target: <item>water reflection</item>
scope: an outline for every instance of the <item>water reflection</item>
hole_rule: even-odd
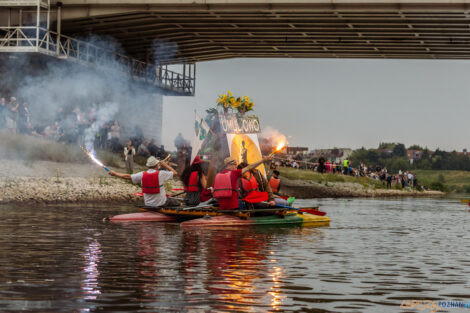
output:
[[[125,224],[106,224],[101,222],[103,216],[133,208],[93,207],[64,207],[24,208],[0,207],[0,311],[33,310],[44,312],[65,311],[176,312],[209,311],[241,312],[290,311],[345,312],[397,312],[402,301],[416,299],[470,301],[470,261],[465,257],[470,249],[470,227],[466,221],[469,213],[457,201],[428,199],[370,200],[320,200],[309,204],[320,204],[333,219],[330,228],[248,228],[212,230],[204,229],[182,229],[176,224],[135,223]]]
[[[86,249],[86,251],[83,255],[85,262],[85,266],[83,270],[85,274],[85,278],[82,283],[82,289],[85,295],[84,300],[92,300],[96,299],[99,294],[101,294],[98,282],[99,275],[98,264],[101,258],[101,246],[99,242],[94,238],[89,244]]]

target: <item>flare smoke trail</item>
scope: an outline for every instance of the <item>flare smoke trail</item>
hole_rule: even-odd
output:
[[[273,146],[277,146],[280,142],[284,142],[288,145],[288,141],[285,135],[282,134],[277,130],[269,126],[263,128],[261,135],[261,137],[266,139],[270,141]]]
[[[117,103],[113,102],[109,102],[101,105],[96,111],[95,120],[89,128],[85,129],[84,134],[84,147],[94,155],[94,147],[95,135],[104,124],[114,118],[118,111],[119,107]]]

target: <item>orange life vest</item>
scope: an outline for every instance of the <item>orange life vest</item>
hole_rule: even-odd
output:
[[[157,171],[152,173],[144,172],[143,171],[142,182],[142,191],[143,193],[152,194],[156,194],[160,193],[160,188],[164,186],[159,184],[159,171]]]
[[[214,188],[213,194],[214,198],[228,198],[232,197],[233,192],[235,192],[238,190],[233,188],[231,181],[231,171],[229,171],[225,173],[218,173],[215,177],[213,188]]]
[[[259,187],[256,179],[254,175],[253,174],[249,180],[244,177],[241,178],[242,184],[243,193],[245,197],[246,197],[258,190],[258,186]]]
[[[272,176],[269,182],[269,186],[270,185],[273,192],[273,193],[277,193],[279,190],[280,183],[280,179],[273,176],[273,178]]]
[[[197,171],[193,171],[190,175],[188,183],[188,186],[185,187],[185,191],[188,192],[197,192],[199,191],[198,178],[198,173]]]

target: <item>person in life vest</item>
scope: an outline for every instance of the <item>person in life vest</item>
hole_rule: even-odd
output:
[[[227,157],[224,161],[224,169],[216,175],[213,187],[213,196],[219,201],[219,210],[231,210],[239,208],[238,191],[238,179],[245,173],[272,159],[272,156],[268,156],[260,160],[241,169],[237,169],[237,161],[232,157]]]
[[[186,205],[193,206],[198,205],[202,201],[201,197],[203,192],[206,188],[207,183],[207,179],[202,167],[202,162],[200,158],[196,156],[192,164],[184,170],[181,176],[181,179],[185,187],[185,192],[186,192],[184,201]]]
[[[144,197],[145,206],[154,207],[159,207],[164,206],[166,207],[179,206],[181,202],[176,199],[167,197],[164,183],[168,180],[172,179],[177,173],[172,167],[152,156],[147,159],[146,165],[149,169],[146,171],[137,173],[132,175],[120,173],[114,171],[110,171],[109,174],[116,177],[127,180],[131,180],[135,184],[141,184]]]
[[[246,202],[251,204],[255,207],[275,206],[274,196],[271,188],[268,182],[258,169],[253,169],[245,172],[239,180],[240,198]],[[248,164],[243,162],[236,167],[240,169],[248,166]]]
[[[269,184],[273,193],[277,195],[279,195],[280,187],[281,189],[280,183],[281,181],[279,177],[280,173],[279,171],[275,170],[274,169],[273,174],[269,181]]]

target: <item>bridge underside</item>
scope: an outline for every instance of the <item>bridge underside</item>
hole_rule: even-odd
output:
[[[294,1],[254,1],[238,5],[230,1],[212,1],[208,4],[200,4],[201,1],[181,1],[177,4],[165,4],[161,1],[136,1],[131,5],[127,5],[130,1],[97,1],[64,0],[62,9],[63,19],[63,32],[73,36],[86,36],[90,34],[111,36],[117,39],[127,53],[140,60],[152,60],[156,54],[159,61],[168,63],[193,62],[239,57],[326,58],[397,58],[430,59],[470,59],[470,4],[457,1],[416,1],[412,2],[398,1],[384,1],[365,4],[361,1],[347,1],[342,3],[334,1],[313,1],[309,3]]]

